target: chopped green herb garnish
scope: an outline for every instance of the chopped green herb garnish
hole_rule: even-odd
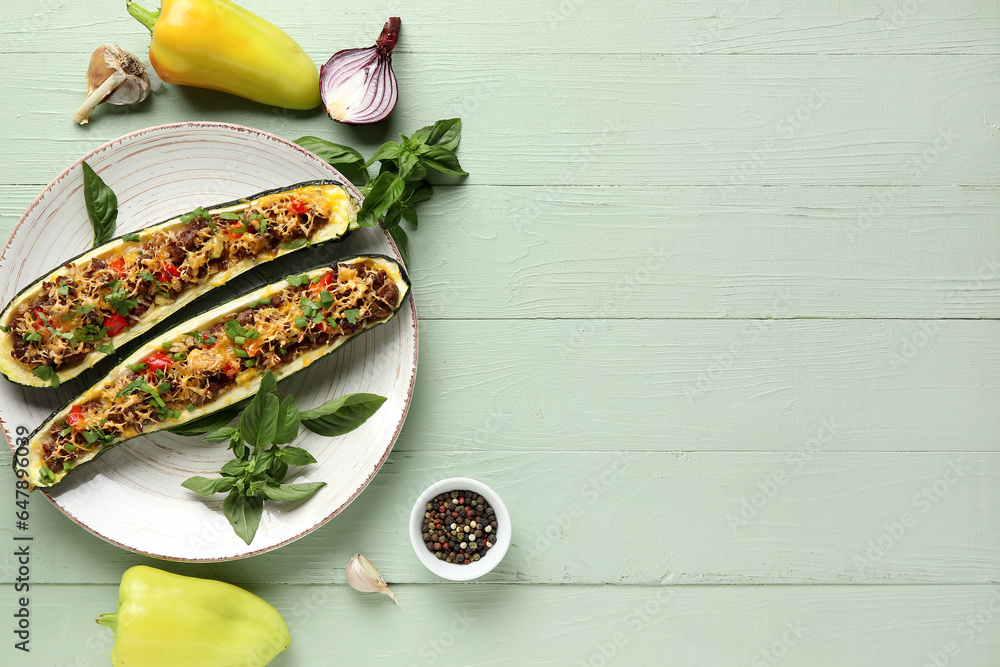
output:
[[[122,240],[126,242],[137,242],[141,241],[139,233],[130,233],[122,236]]]
[[[249,357],[249,353],[247,351],[240,349],[236,349],[235,352],[236,356],[243,358],[247,358]]]
[[[96,347],[97,351],[101,352],[107,355],[115,354],[115,349],[113,343],[103,343],[105,344],[100,344]]]
[[[359,317],[359,309],[355,309],[346,310],[343,315],[349,323],[354,324],[358,321]]]
[[[172,342],[166,341],[165,341],[161,343],[161,347],[164,349],[170,349],[172,346]]]
[[[138,305],[138,301],[128,297],[128,293],[121,287],[120,281],[116,280],[111,283],[111,292],[105,296],[105,300],[119,315],[124,316],[128,314],[130,310]]]
[[[302,274],[298,275],[292,275],[286,276],[285,280],[291,285],[296,287],[304,285],[308,283],[310,279],[308,274]]]
[[[65,283],[58,287],[57,292],[60,296],[67,296],[69,292],[69,285]]]
[[[197,218],[202,218],[208,221],[212,220],[210,212],[202,207],[198,207],[189,213],[180,217],[181,223],[188,224]]]
[[[242,326],[234,319],[229,319],[225,324],[224,329],[227,336],[235,342],[236,338],[240,337],[252,339],[256,339],[260,336],[259,332],[251,328],[246,328]]]
[[[187,356],[185,352],[180,352],[173,355],[173,359],[176,361],[182,361],[186,360]]]
[[[148,364],[144,363],[138,363],[129,367],[130,370],[134,372],[139,372],[148,368]]]
[[[297,317],[294,322],[294,323],[297,328],[304,329],[307,325],[307,320],[302,317]]]
[[[193,403],[189,403],[187,406],[187,410],[190,412],[193,412],[196,408],[196,407]]]
[[[256,360],[254,359],[249,359],[245,361],[245,366],[248,367],[252,367],[256,365]]]
[[[71,443],[68,443],[64,445],[64,449],[68,452],[73,452],[76,450],[76,446]]]
[[[44,381],[48,381],[53,388],[57,388],[59,386],[60,382],[58,375],[52,366],[41,366],[36,368],[32,372],[32,374]]]

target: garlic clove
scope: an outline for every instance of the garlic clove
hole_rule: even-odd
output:
[[[348,584],[360,592],[375,592],[387,595],[401,608],[400,604],[372,562],[361,554],[355,554],[344,571]]]
[[[116,105],[134,104],[145,100],[150,90],[159,89],[160,79],[155,76],[151,79],[145,66],[136,56],[114,44],[107,44],[95,49],[90,60],[87,73],[88,95],[82,106],[74,113],[73,120],[81,124],[86,124],[89,120],[89,115],[97,105],[104,102]]]

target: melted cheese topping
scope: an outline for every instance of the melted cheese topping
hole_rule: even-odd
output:
[[[59,278],[43,283],[36,299],[20,304],[10,322],[13,358],[32,369],[47,365],[58,371],[81,361],[88,354],[106,344],[127,327],[135,326],[152,306],[170,304],[179,294],[207,283],[212,276],[243,260],[261,261],[275,258],[283,245],[300,243],[312,238],[331,220],[350,215],[350,196],[333,196],[329,186],[315,185],[262,197],[248,203],[239,212],[201,212],[180,229],[140,232],[141,240],[125,244],[120,251],[79,264],[68,263]]]
[[[42,447],[42,460],[50,474],[70,469],[78,459],[86,458],[104,448],[141,433],[146,426],[177,418],[183,410],[192,411],[220,399],[233,387],[249,383],[268,370],[278,370],[307,351],[319,348],[355,333],[391,315],[405,297],[385,269],[370,260],[360,260],[294,278],[299,285],[288,286],[210,324],[207,330],[191,331],[170,340],[138,363],[109,376],[104,384],[78,398],[67,417],[52,425],[48,440]]]

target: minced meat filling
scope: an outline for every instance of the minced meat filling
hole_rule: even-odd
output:
[[[153,304],[168,304],[180,294],[244,259],[274,255],[282,245],[304,243],[328,222],[332,213],[328,198],[317,188],[306,188],[259,198],[241,213],[211,213],[201,208],[182,218],[186,226],[175,232],[163,231],[143,232],[114,256],[93,259],[83,264],[68,263],[59,279],[42,283],[40,295],[31,303],[22,304],[11,321],[12,357],[30,367],[49,366],[57,370],[77,363],[95,349],[111,353],[110,340],[127,327],[135,326]]]
[[[306,274],[288,278],[292,284],[270,298],[258,300],[245,309],[233,313],[207,330],[187,332],[115,377],[109,377],[98,397],[72,407],[67,417],[51,426],[50,439],[41,449],[46,468],[57,473],[72,466],[73,460],[107,445],[142,433],[145,426],[194,410],[270,369],[277,369],[304,353],[360,331],[368,324],[389,316],[399,303],[399,289],[382,268],[364,261],[337,265],[311,278]]]

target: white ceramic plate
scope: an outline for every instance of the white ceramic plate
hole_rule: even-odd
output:
[[[280,384],[279,394],[293,393],[301,410],[342,394],[367,391],[389,398],[368,422],[348,435],[331,439],[303,430],[294,444],[311,451],[319,463],[297,470],[289,481],[324,481],[328,484],[306,501],[267,504],[255,540],[248,546],[234,534],[222,512],[222,494],[206,501],[179,485],[191,475],[214,476],[231,455],[224,446],[160,432],[121,444],[75,473],[47,496],[65,515],[94,534],[121,547],[158,558],[189,561],[216,561],[236,559],[269,551],[310,533],[341,511],[363,490],[387,457],[402,426],[412,394],[417,358],[417,316],[411,297],[393,320],[360,336],[339,351]],[[183,123],[150,128],[114,140],[83,157],[115,191],[119,201],[118,234],[136,230],[199,206],[224,202],[272,188],[320,178],[346,179],[321,159],[290,142],[252,128],[215,123]],[[91,246],[92,232],[83,201],[81,165],[78,161],[57,177],[26,210],[0,256],[0,305],[5,304],[30,281]],[[211,305],[293,272],[355,254],[378,253],[400,258],[389,236],[379,228],[358,229],[341,242],[307,250],[270,263],[201,298],[180,315],[185,318]],[[0,377],[0,422],[13,449],[18,436],[31,431],[54,410],[107,372],[113,361],[109,360],[56,390],[22,387]],[[175,316],[161,328],[181,320]]]

